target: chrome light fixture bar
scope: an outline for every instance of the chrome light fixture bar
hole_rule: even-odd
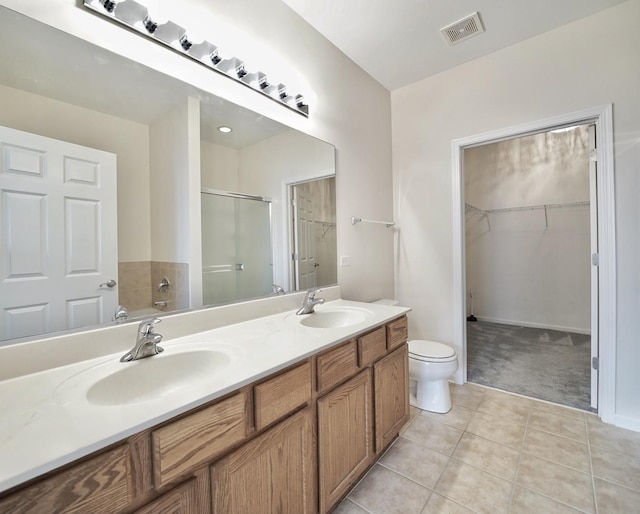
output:
[[[206,40],[199,43],[194,43],[187,37],[187,30],[171,21],[160,24],[154,21],[148,12],[147,7],[133,0],[84,0],[84,6],[94,12],[124,25],[140,34],[168,47],[177,52],[260,93],[273,100],[306,117],[309,117],[309,106],[304,102],[304,98],[300,93],[294,96],[289,94],[285,85],[280,83],[276,85],[269,82],[266,75],[260,71],[251,72],[245,69],[244,62],[236,57],[224,58],[219,55],[217,47]]]

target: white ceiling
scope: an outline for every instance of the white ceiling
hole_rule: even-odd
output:
[[[393,90],[545,32],[621,3],[626,0],[325,0],[282,0],[304,19],[387,89]],[[486,31],[454,46],[448,46],[439,30],[478,10]]]

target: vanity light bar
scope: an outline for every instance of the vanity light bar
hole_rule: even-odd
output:
[[[133,0],[84,0],[85,7],[101,15],[118,22],[149,38],[170,48],[186,56],[211,69],[245,85],[271,99],[306,117],[309,117],[309,106],[305,103],[303,95],[298,94],[294,96],[289,94],[284,84],[273,85],[269,82],[266,75],[259,71],[253,72],[246,70],[243,61],[235,57],[224,58],[219,55],[217,47],[205,40],[199,43],[192,42],[188,37],[185,29],[171,21],[160,24],[156,23],[149,14],[147,7]]]

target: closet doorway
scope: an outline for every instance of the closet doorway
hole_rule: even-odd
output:
[[[612,105],[607,105],[456,140],[452,141],[452,155],[454,206],[454,341],[461,354],[461,366],[455,376],[456,383],[465,383],[468,376],[469,354],[467,343],[467,317],[472,315],[481,320],[478,285],[467,282],[467,251],[466,242],[470,211],[488,230],[491,223],[492,237],[497,236],[498,229],[506,229],[518,224],[514,221],[496,220],[498,216],[518,218],[528,233],[532,231],[536,220],[541,220],[544,234],[538,236],[538,249],[543,248],[542,239],[561,238],[550,233],[551,221],[555,220],[554,227],[562,227],[560,216],[568,217],[564,223],[565,227],[572,225],[584,226],[584,222],[577,221],[578,211],[585,208],[587,200],[574,198],[569,200],[532,202],[532,198],[538,193],[535,181],[527,183],[524,188],[519,184],[520,193],[527,201],[518,205],[481,207],[468,202],[465,193],[465,152],[470,149],[526,136],[554,132],[554,136],[576,125],[594,125],[598,148],[589,153],[589,241],[592,247],[586,257],[590,277],[589,294],[589,329],[593,343],[586,368],[591,367],[590,407],[607,423],[614,418],[615,378],[615,337],[616,299],[615,274],[615,203],[614,199]],[[509,251],[504,247],[498,250],[503,269],[497,270],[502,276],[498,288],[513,288],[507,281],[513,277],[504,263]],[[536,282],[532,277],[519,292],[525,307],[530,307]],[[538,321],[539,324],[552,325],[544,328],[572,328],[565,324]],[[542,257],[529,259],[530,268],[541,267]],[[510,305],[505,308],[515,318],[516,306]],[[547,307],[539,303],[535,315],[539,315]],[[559,263],[551,259],[551,268],[555,273]],[[528,268],[518,261],[519,272]],[[471,305],[470,291],[474,291],[474,306]],[[505,195],[494,190],[494,199]],[[556,277],[555,282],[566,280],[566,276]],[[505,363],[493,362],[493,366],[498,368]],[[562,385],[551,384],[552,388],[561,389]],[[552,286],[563,293],[557,282]],[[493,321],[505,321],[496,316]],[[529,371],[525,370],[522,374],[523,378]],[[559,183],[558,188],[567,186]],[[526,311],[519,305],[520,312]],[[526,392],[516,391],[529,396]]]
[[[472,382],[586,410],[596,405],[597,398],[591,398],[591,294],[597,294],[597,277],[593,289],[591,282],[591,255],[596,252],[597,226],[591,224],[591,198],[595,196],[595,177],[590,178],[590,153],[595,152],[595,125],[584,124],[570,126],[466,148],[463,153],[465,212],[465,237],[467,313],[467,379]],[[597,332],[593,342],[597,350]]]

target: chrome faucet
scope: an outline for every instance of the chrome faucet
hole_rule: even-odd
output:
[[[163,336],[153,331],[155,325],[162,321],[157,318],[149,320],[145,320],[140,323],[138,327],[137,338],[135,346],[131,350],[121,357],[120,362],[128,362],[156,355],[165,349],[156,345],[160,342]]]
[[[297,315],[310,314],[314,313],[314,307],[325,302],[325,298],[315,298],[315,294],[320,292],[323,290],[316,288],[312,288],[307,291],[304,299],[300,308],[296,313]]]
[[[129,314],[127,308],[121,305],[118,305],[114,313],[114,319],[116,322],[120,322],[125,321],[129,318]]]

